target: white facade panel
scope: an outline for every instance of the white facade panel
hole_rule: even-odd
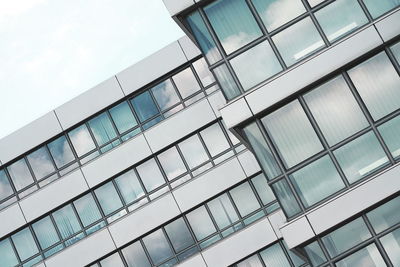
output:
[[[59,253],[45,260],[46,267],[59,267],[84,266],[92,262],[116,249],[108,229],[104,229],[90,236],[63,250]]]
[[[183,212],[188,210],[230,187],[246,178],[246,176],[241,167],[236,157],[232,159],[196,178],[192,181],[180,187],[173,191],[173,194],[180,208]]]
[[[370,26],[329,48],[325,51],[307,61],[270,82],[245,96],[252,112],[256,114],[273,105],[319,79],[360,56],[383,43],[374,27]],[[234,120],[230,119],[231,126],[233,126],[242,120]],[[227,119],[231,114],[230,110],[227,110]],[[222,109],[223,117],[225,121],[225,111]]]
[[[173,16],[179,13],[185,9],[193,5],[195,1],[191,0],[163,0],[164,4],[169,12],[171,16]]]
[[[313,230],[306,217],[304,216],[303,216],[287,224],[280,228],[283,237],[286,243],[290,249],[295,247],[299,245],[305,241],[303,240],[308,240],[314,237],[315,235]]]
[[[26,220],[25,219],[18,203],[16,203],[0,211],[0,238],[6,235],[22,226],[26,224]]]
[[[5,164],[31,149],[48,140],[49,139],[62,132],[62,129],[56,117],[54,112],[52,111],[43,116],[4,138],[0,139],[0,159],[3,164]]]
[[[193,42],[189,37],[185,35],[185,36],[179,39],[178,41],[188,61],[189,61],[201,55],[201,51],[200,50]]]
[[[222,117],[226,124],[228,128],[232,128],[241,122],[253,116],[248,104],[246,102],[245,98],[242,97],[242,98],[230,103],[224,107],[220,110]]]
[[[207,99],[203,99],[182,111],[162,122],[156,125],[144,133],[145,136],[153,152],[154,153],[189,134],[216,119],[216,117]]]
[[[261,171],[261,169],[254,155],[248,150],[244,152],[243,152],[237,156],[241,165],[245,172],[245,173],[248,177],[260,171]]]
[[[225,105],[226,105],[226,100],[223,95],[222,91],[218,91],[208,97],[209,102],[214,112],[217,117],[221,117],[220,109]]]
[[[55,111],[59,119],[62,126],[65,130],[73,126],[88,117],[103,109],[124,97],[124,95],[115,77],[114,76],[66,103],[56,109]]]
[[[118,247],[123,245],[135,239],[179,215],[180,213],[179,209],[172,195],[169,193],[164,196],[154,201],[116,222],[109,226],[112,237]]]
[[[122,88],[126,95],[127,95],[139,89],[158,78],[164,75],[183,64],[187,61],[185,56],[177,40],[157,52],[128,68],[116,75],[116,76],[120,83]]]
[[[258,222],[227,238],[202,252],[205,260],[208,267],[215,267],[228,266],[249,255],[273,242],[277,240],[277,238],[267,218],[264,218]]]
[[[33,220],[59,206],[89,189],[80,169],[73,172],[46,186],[33,193],[20,201],[21,208],[27,220],[29,221]]]
[[[151,155],[151,151],[143,135],[140,134],[127,142],[106,153],[98,158],[90,162],[82,167],[83,173],[90,187],[93,187],[109,178],[130,167],[136,163],[142,160]]]
[[[282,210],[279,210],[268,216],[270,222],[278,238],[282,238],[282,234],[280,229],[286,222],[286,218]]]
[[[390,40],[400,34],[400,9],[395,12],[395,13],[391,14],[388,16],[377,22],[375,25],[378,31],[382,38],[385,42]]]
[[[191,257],[183,262],[175,266],[178,267],[207,267],[207,266],[204,261],[201,255],[201,253],[200,253],[196,255],[192,257]]]

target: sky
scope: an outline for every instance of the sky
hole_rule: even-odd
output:
[[[10,0],[0,0],[0,138],[4,137],[98,84],[184,35],[172,19],[161,0]]]

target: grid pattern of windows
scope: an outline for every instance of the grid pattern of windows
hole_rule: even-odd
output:
[[[361,180],[376,174],[383,169],[394,164],[400,160],[399,124],[400,120],[400,86],[399,65],[396,61],[398,43],[392,46],[310,90],[297,96],[288,103],[251,123],[243,128],[243,133],[246,137],[266,175],[287,217],[292,217],[319,204],[326,199],[345,190]]]
[[[0,169],[0,209],[5,207],[55,180],[83,164],[127,140],[193,103],[198,100],[218,90],[214,77],[209,71],[204,58],[200,58],[163,81],[133,96],[129,96],[126,100],[111,107],[105,111],[41,146],[31,153]]]
[[[400,5],[400,0],[386,0],[382,1],[368,0],[271,0],[216,0],[185,16],[185,21],[195,37],[203,53],[221,86],[228,101],[322,49],[329,46],[333,43]]]

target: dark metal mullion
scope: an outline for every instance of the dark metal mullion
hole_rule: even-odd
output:
[[[191,246],[195,247],[193,246],[197,247],[198,251],[201,251],[200,243],[197,239],[191,226],[186,216],[188,213],[184,214],[182,214],[180,218],[182,218],[188,229],[191,235],[194,242],[194,245]]]
[[[2,239],[2,241],[8,239],[10,243],[16,257],[19,263],[22,263],[22,261],[19,255],[15,244],[14,245],[14,241],[12,239],[12,235],[11,235],[7,238]]]
[[[99,151],[100,153],[100,145],[98,144],[93,132],[92,131],[91,127],[90,126],[90,120],[86,121],[82,124],[85,124],[88,131],[94,143],[96,148],[95,150]],[[86,156],[91,154],[93,152],[91,151],[87,153],[86,152],[85,156],[81,156],[83,157],[87,157]],[[101,115],[100,113],[99,115]]]
[[[44,256],[43,250],[44,251],[41,247],[38,239],[35,232],[34,231],[33,227],[33,223],[31,223],[26,226],[30,231],[36,245],[38,249],[38,253],[35,254],[30,257],[24,261],[25,263],[35,258],[40,255],[42,258],[42,259],[46,258]]]
[[[84,226],[82,221],[76,208],[74,202],[76,201],[72,201],[72,202],[68,204],[71,205],[73,212],[74,212],[79,224],[80,224],[81,229],[80,232],[86,237],[87,235],[85,231],[85,226]],[[74,236],[71,236],[66,239],[66,240],[71,238],[72,237]],[[75,233],[72,235],[76,235],[80,233],[78,232],[79,233]],[[75,200],[77,200],[81,199],[79,198],[77,199]]]
[[[173,146],[174,147],[175,147],[186,169],[186,174],[183,174],[181,175],[182,177],[186,175],[187,174],[188,174],[193,178],[192,170],[190,168],[184,157],[184,156],[181,150],[180,149],[179,145],[178,145],[179,143]]]
[[[208,206],[208,202],[210,201],[207,201],[207,202],[201,205],[200,204],[200,208],[202,205],[206,210],[206,211],[212,222],[215,228],[215,232],[204,238],[200,241],[198,242],[201,243],[207,240],[212,236],[218,235],[222,240],[222,235],[217,223]]]
[[[114,141],[119,140],[122,144],[121,134],[119,134],[118,128],[116,126],[115,122],[113,120],[109,110],[111,109],[107,109],[105,112],[110,121],[111,124],[115,132],[116,136],[117,137],[115,137],[108,142],[108,144],[112,144]],[[107,145],[102,145],[105,146]]]
[[[245,226],[243,222],[243,218],[240,213],[239,210],[236,205],[230,192],[232,190],[229,190],[224,193],[227,194],[229,201],[230,199],[231,204],[233,207],[239,219],[239,221],[237,222],[235,222],[228,227],[224,227],[227,229],[230,227],[233,227],[235,224],[240,223],[241,223],[242,227],[246,227]],[[240,185],[235,186],[235,187],[239,186],[245,183],[241,183]],[[220,195],[221,196],[224,194]],[[216,199],[215,197],[214,199]]]
[[[122,204],[122,208],[127,208],[127,205],[124,198],[123,197],[115,180],[116,177],[110,180],[110,181],[113,185],[120,199]]]
[[[15,196],[17,197],[17,202],[20,199],[18,195],[18,191],[15,186],[9,173],[7,168],[5,167],[1,170],[3,170],[6,177],[9,182],[10,185],[14,193],[7,197],[7,199],[10,199]],[[3,203],[7,200],[3,199],[1,201],[0,199],[0,203]],[[2,210],[1,208],[0,210]]]
[[[162,175],[165,182],[165,184],[161,186],[164,186],[166,184],[169,189],[169,191],[172,191],[172,189],[170,185],[170,183],[166,174],[163,168],[162,167],[162,166],[157,157],[155,155],[151,158],[153,158],[159,168],[161,175]],[[160,188],[161,190],[161,187]]]
[[[285,247],[282,243],[282,241],[278,241],[278,243],[285,255],[289,263],[292,267],[296,267],[295,266],[292,259],[291,258],[288,251],[287,251]]]
[[[149,202],[151,201],[149,197],[150,194],[144,184],[140,175],[139,176],[139,172],[136,169],[137,166],[140,166],[138,165],[132,168],[132,169],[134,172],[138,180],[138,181],[142,187],[143,192],[144,190],[145,196],[144,196]],[[133,204],[132,202],[131,204]]]
[[[47,145],[49,143],[45,143],[43,146],[48,154],[49,158],[50,156],[50,160],[52,163],[54,168],[54,172],[51,174],[49,174],[41,179],[41,180],[45,180],[43,179],[48,178],[55,174],[59,176],[57,177],[61,177],[58,172],[59,170],[56,164],[54,159],[53,158],[52,154],[51,154],[49,149]]]
[[[200,91],[204,92],[205,94],[205,86],[203,86],[203,85],[198,74],[197,73],[196,69],[194,67],[192,62],[189,67],[192,71],[195,78],[197,82],[200,87]],[[214,76],[212,72],[210,72],[212,76],[213,75]],[[215,80],[215,77],[214,78]]]
[[[323,40],[325,44],[325,48],[326,47],[330,46],[330,43],[327,37],[318,21],[315,16],[313,10],[312,12],[308,5],[305,5],[304,2],[307,0],[300,0],[302,1],[313,23]],[[329,5],[328,3],[327,5]]]
[[[31,174],[33,180],[33,184],[36,185],[37,185],[39,180],[36,177],[31,166],[27,157],[29,154],[26,155],[21,158],[24,159],[27,167],[29,171]],[[19,191],[22,191],[26,190],[29,186],[29,185],[24,188]]]
[[[64,241],[61,234],[60,230],[58,228],[54,218],[53,217],[52,213],[51,213],[48,215],[58,236],[59,240],[57,243],[61,244],[63,247],[64,248],[65,248]],[[57,246],[52,245],[55,247]]]
[[[223,133],[230,147],[230,149],[234,149],[235,147],[235,146],[232,141],[231,141],[227,132],[225,131],[227,131],[223,125],[222,124],[222,119],[219,119],[217,122]],[[236,152],[235,153],[236,155]]]
[[[384,50],[383,50],[389,58],[390,61],[399,76],[400,76],[400,62],[397,62],[397,60],[392,50],[391,51],[391,47],[395,45],[400,43],[400,42],[397,42],[392,45],[388,46],[385,46]]]
[[[75,163],[75,162],[78,163],[78,166],[81,166],[80,159],[73,145],[67,132],[66,131],[64,135],[66,139],[66,140],[70,147],[72,153],[75,159],[68,163],[63,166],[62,167],[62,168],[66,168],[65,165],[66,167],[69,163],[71,165]]]
[[[149,263],[153,266],[155,266],[155,264],[153,264],[153,259],[151,258],[146,246],[145,245],[143,239],[143,237],[147,236],[150,234],[146,234],[146,235],[136,241],[136,242],[130,243],[133,244],[137,242],[138,242],[139,242],[142,247],[143,250],[148,259]]]
[[[178,253],[179,252],[176,252],[173,246],[172,242],[169,237],[166,230],[165,231],[165,226],[167,225],[164,225],[159,228],[163,233],[172,252],[173,252],[173,256],[168,258],[161,263],[159,265],[169,261],[170,260],[174,258],[176,258],[177,262],[179,262],[177,257]]]
[[[139,128],[142,132],[142,124],[139,119],[138,115],[137,115],[132,102],[131,100],[133,100],[133,97],[131,97],[124,100],[127,102],[128,106],[130,109],[134,118],[136,121],[136,126],[133,127],[127,130],[125,133],[132,131],[132,129]]]
[[[159,115],[160,115],[164,118],[161,107],[159,105],[154,95],[152,90],[154,86],[144,91],[145,92],[147,91],[151,97],[153,101],[153,102],[157,108],[158,110]],[[154,117],[158,117],[156,114]],[[155,85],[156,86],[159,84]]]
[[[207,147],[205,142],[201,135],[201,132],[211,126],[215,124],[212,124],[207,127],[197,132],[196,134],[198,137],[206,153],[209,158],[208,161],[212,163],[212,166],[216,166],[215,165],[212,160],[213,160],[213,158]]]
[[[359,4],[365,15],[366,15],[369,22],[372,22],[374,19],[370,13],[363,0],[357,0]]]

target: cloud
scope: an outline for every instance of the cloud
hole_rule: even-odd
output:
[[[12,1],[6,0],[0,0],[0,20],[5,18],[8,17],[14,16],[18,16],[22,15],[32,9],[46,2],[46,0],[16,0]]]

